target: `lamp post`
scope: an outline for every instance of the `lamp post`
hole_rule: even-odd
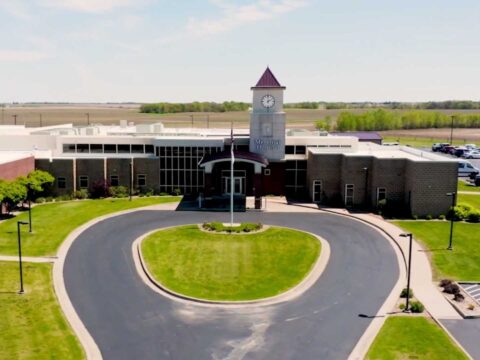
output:
[[[130,161],[129,172],[129,180],[130,178],[129,187],[129,201],[132,201],[132,196],[133,178],[133,157]]]
[[[32,223],[31,206],[31,183],[28,183],[26,184],[27,188],[27,199],[28,203],[29,219],[29,232],[32,233]]]
[[[90,114],[88,113],[85,114],[87,118],[87,125],[90,125]]]
[[[452,201],[451,208],[452,208],[450,228],[449,245],[447,249],[448,250],[453,250],[453,234],[454,214],[454,208],[456,205],[456,197],[457,193],[455,192],[451,192],[446,194],[447,196],[451,196],[452,197]]]
[[[408,260],[407,279],[407,287],[406,302],[406,306],[404,310],[404,312],[409,312],[409,308],[410,288],[411,268],[412,248],[412,233],[403,233],[399,235],[402,237],[408,237],[409,239],[409,256]]]
[[[454,123],[455,115],[452,115],[451,118],[451,127],[450,140],[450,144],[453,145],[453,133]]]
[[[19,262],[20,282],[20,289],[19,294],[24,294],[23,281],[23,273],[22,262],[21,243],[21,234],[20,229],[21,225],[26,225],[29,223],[21,221],[17,221],[17,232],[18,244]]]

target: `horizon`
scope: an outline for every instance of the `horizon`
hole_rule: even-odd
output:
[[[151,0],[31,0],[0,2],[0,23],[3,28],[0,52],[0,76],[4,79],[0,93],[0,103],[117,103],[192,102],[199,98],[211,102],[235,101],[250,102],[250,89],[269,65],[281,84],[287,87],[285,103],[295,103],[304,101],[345,102],[393,102],[412,103],[436,101],[480,101],[480,49],[474,46],[480,34],[478,19],[480,4],[469,0],[455,2],[426,0],[420,3],[410,0],[401,4],[390,4],[375,0],[359,4],[353,0],[342,0],[334,3],[310,0],[193,0],[182,2]]]

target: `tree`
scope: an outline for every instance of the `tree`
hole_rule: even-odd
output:
[[[17,204],[25,199],[27,195],[27,190],[25,186],[18,180],[12,181],[0,181],[0,197],[1,201],[5,204],[8,212],[10,212]]]

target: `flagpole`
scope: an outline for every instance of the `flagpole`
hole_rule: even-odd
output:
[[[231,134],[231,171],[230,202],[230,225],[233,226],[234,198],[234,160],[235,162],[234,154],[234,150],[233,127],[233,123],[232,121]]]

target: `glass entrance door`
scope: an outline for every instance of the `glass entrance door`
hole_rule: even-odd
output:
[[[234,195],[240,195],[244,194],[244,177],[235,177],[233,178],[234,184]],[[227,177],[224,177],[224,194],[230,194],[231,190],[231,178]]]

